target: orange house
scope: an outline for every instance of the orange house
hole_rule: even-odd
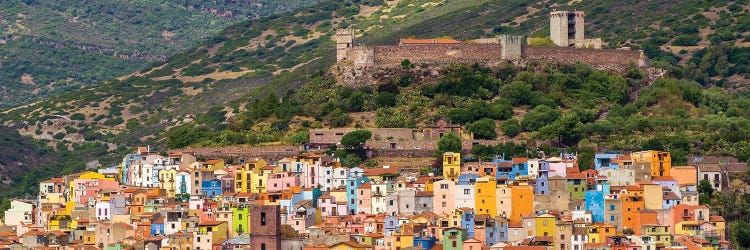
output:
[[[651,176],[670,176],[671,164],[671,157],[669,152],[652,150],[647,151],[635,152],[632,153],[633,161],[637,163],[640,162],[644,162],[651,163]]]
[[[627,193],[621,195],[622,204],[623,222],[623,226],[626,228],[630,228],[637,231],[640,226],[637,221],[640,215],[640,211],[645,209],[645,200],[643,196],[643,188],[639,186],[627,186]]]
[[[510,222],[521,223],[522,217],[534,214],[534,192],[533,187],[524,182],[525,183],[516,183],[511,186],[511,209]]]
[[[669,174],[676,180],[678,185],[697,185],[697,169],[693,166],[673,166]]]
[[[657,212],[652,210],[641,210],[634,220],[635,220],[635,225],[632,229],[634,230],[636,236],[637,235],[642,235],[642,226],[645,225],[655,225],[659,224],[658,221],[657,216]]]
[[[686,221],[709,221],[710,217],[710,210],[707,206],[703,205],[692,205],[681,204],[670,207],[670,212],[672,220],[670,227],[671,232],[669,233],[675,234],[675,225],[681,222]]]

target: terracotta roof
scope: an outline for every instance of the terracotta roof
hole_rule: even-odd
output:
[[[438,39],[412,39],[408,38],[406,39],[402,39],[400,40],[400,44],[412,45],[429,44],[460,44],[460,42],[456,40],[451,38],[451,39],[442,38]]]
[[[367,176],[377,176],[387,174],[398,174],[401,167],[397,166],[390,166],[387,168],[383,167],[383,168],[364,169],[364,174]]]
[[[226,222],[223,221],[206,221],[208,222],[203,222],[198,225],[202,226],[217,226],[222,224]]]
[[[675,181],[676,179],[674,177],[670,176],[652,176],[652,181]]]
[[[418,191],[415,196],[421,197],[432,196],[433,196],[433,192],[431,191]]]
[[[528,158],[512,158],[513,165],[514,164],[518,164],[528,162]]]
[[[568,172],[566,178],[571,179],[586,179],[586,175],[583,173],[572,173]]]
[[[709,221],[712,222],[723,222],[725,221],[723,217],[724,216],[709,216]]]

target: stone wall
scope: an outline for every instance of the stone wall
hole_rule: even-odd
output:
[[[552,63],[565,64],[584,63],[592,66],[593,68],[601,70],[609,70],[619,72],[626,71],[631,64],[639,66],[645,66],[645,59],[640,51],[632,50],[600,49],[591,49],[564,47],[540,47],[526,46],[522,49],[525,62],[544,61]]]
[[[502,47],[498,44],[462,44],[460,45],[430,45],[408,46],[374,46],[375,64],[376,68],[385,68],[400,67],[403,60],[408,59],[415,64],[425,63],[433,65],[437,65],[454,63],[471,64],[477,63],[485,65],[497,64],[504,61],[502,55]]]

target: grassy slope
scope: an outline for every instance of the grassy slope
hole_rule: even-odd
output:
[[[4,42],[0,44],[0,82],[4,82],[0,90],[0,109],[25,104],[29,101],[78,88],[135,71],[157,61],[161,61],[178,52],[190,48],[230,24],[244,20],[248,17],[266,16],[270,14],[291,10],[315,3],[315,1],[257,1],[256,5],[243,1],[232,2],[224,1],[170,1],[158,0],[136,1],[82,1],[11,0],[0,2],[0,37]]]
[[[619,37],[627,30],[637,30],[666,20],[655,19],[664,16],[665,8],[655,8],[619,1],[609,1],[598,5],[585,1],[569,6],[559,2],[543,2],[531,4],[526,1],[511,1],[500,4],[493,1],[477,0],[454,2],[419,0],[387,1],[385,6],[369,10],[368,15],[358,15],[360,9],[356,5],[332,1],[304,9],[295,14],[282,15],[234,24],[195,48],[172,57],[167,63],[149,68],[136,75],[123,80],[112,80],[93,87],[61,95],[20,108],[9,110],[0,114],[0,118],[7,125],[18,124],[22,134],[53,141],[100,141],[112,143],[111,150],[117,145],[133,146],[145,143],[164,144],[165,132],[184,124],[206,124],[214,130],[222,130],[226,125],[223,121],[244,111],[249,102],[271,92],[283,97],[287,91],[298,89],[309,80],[311,74],[329,68],[334,62],[334,44],[331,37],[336,27],[352,25],[364,35],[359,40],[369,44],[392,43],[402,36],[431,37],[447,35],[462,39],[490,36],[501,33],[512,33],[532,35],[544,33],[546,28],[546,13],[553,8],[576,8],[589,10],[589,36],[601,36],[615,47],[626,44]],[[219,81],[208,78],[193,82],[179,80],[210,75],[218,75],[223,72],[248,72]],[[655,18],[651,22],[633,18],[614,19],[606,17],[621,15],[628,11],[644,18]],[[691,10],[688,6],[694,2],[668,4],[674,9]],[[647,37],[628,41],[638,46],[638,41],[646,41]],[[76,113],[82,114],[83,120],[70,119]],[[715,5],[727,6],[722,2]]]

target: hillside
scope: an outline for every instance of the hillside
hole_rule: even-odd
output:
[[[30,101],[86,86],[114,77],[131,73],[153,63],[161,62],[178,52],[195,46],[206,38],[233,23],[297,9],[304,6],[313,4],[317,1],[275,1],[271,0],[215,1],[172,1],[158,0],[136,1],[84,1],[11,0],[0,2],[0,52],[3,56],[0,61],[0,109],[25,104]]]
[[[0,118],[6,126],[14,126],[22,133],[53,145],[57,143],[85,145],[97,142],[106,144],[112,155],[123,152],[118,147],[151,144],[161,149],[194,146],[218,146],[238,144],[297,144],[306,141],[308,127],[420,127],[440,117],[447,117],[471,130],[490,127],[501,140],[525,141],[530,145],[569,146],[581,150],[603,148],[626,149],[671,149],[676,163],[682,163],[686,154],[728,154],[746,160],[750,155],[748,141],[750,100],[746,91],[750,50],[746,46],[748,11],[746,1],[710,2],[572,1],[509,1],[501,3],[484,0],[450,1],[403,0],[360,2],[328,1],[290,13],[233,24],[197,46],[134,74],[2,112]],[[653,65],[667,69],[671,77],[652,82],[641,69],[633,69],[623,75],[597,71],[583,65],[534,65],[527,67],[508,66],[496,68],[458,66],[435,69],[411,68],[395,69],[392,74],[380,79],[381,86],[354,87],[337,84],[331,68],[335,62],[335,44],[332,39],[336,28],[355,27],[359,44],[394,44],[402,37],[426,38],[448,36],[461,40],[495,36],[508,33],[539,37],[548,33],[546,13],[556,8],[587,10],[587,37],[601,37],[610,48],[625,46],[645,50]],[[702,20],[699,31],[679,26],[689,20]],[[438,70],[439,76],[423,80],[420,76]],[[492,150],[481,152],[477,149],[477,155],[496,153]],[[671,52],[679,44],[680,51]]]

